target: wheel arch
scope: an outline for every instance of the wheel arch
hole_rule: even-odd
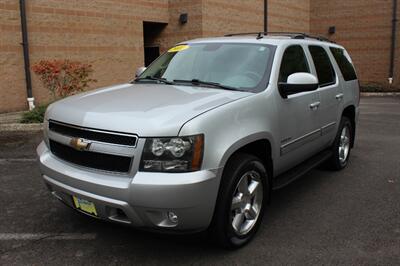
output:
[[[270,197],[272,188],[273,174],[273,147],[272,136],[268,134],[259,134],[251,135],[239,140],[230,146],[226,151],[222,157],[221,162],[221,178],[230,160],[234,158],[234,156],[240,153],[246,153],[254,155],[259,158],[264,164],[266,168],[268,176],[268,181],[270,185],[269,197]],[[218,192],[216,200],[216,207],[221,195],[221,191],[223,182],[222,177],[219,184]],[[211,229],[215,221],[215,217],[218,210],[215,207],[210,226]],[[268,156],[263,159],[259,157],[264,155]],[[271,198],[267,198],[267,202],[269,202]]]
[[[351,142],[351,146],[353,149],[355,140],[356,124],[356,108],[354,105],[350,105],[346,107],[345,107],[342,113],[342,116],[340,117],[347,117],[350,121],[352,125],[352,130],[351,134],[352,134]]]
[[[273,144],[271,136],[267,134],[254,134],[238,141],[231,146],[225,153],[222,158],[221,163],[224,172],[226,166],[228,162],[235,154],[242,153],[250,154],[255,156],[259,158],[263,163],[267,170],[269,182],[272,184],[273,170]]]

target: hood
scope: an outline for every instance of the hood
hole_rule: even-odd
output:
[[[66,98],[51,105],[46,114],[46,119],[50,119],[79,126],[137,134],[141,136],[177,136],[183,124],[194,117],[214,108],[247,96],[253,94],[248,92],[232,91],[211,88],[158,84],[122,84],[76,95]]]

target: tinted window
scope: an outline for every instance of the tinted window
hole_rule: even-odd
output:
[[[294,73],[301,72],[303,72],[310,73],[308,63],[303,49],[301,46],[295,45],[297,46],[291,46],[286,49],[283,56],[279,75],[279,82],[287,82],[287,80],[288,76]]]
[[[324,48],[323,48],[319,46],[309,46],[309,50],[312,56],[316,70],[319,83],[320,87],[330,85],[335,83],[335,73],[332,65],[328,55]]]
[[[353,66],[351,62],[345,53],[344,49],[337,48],[331,47],[330,49],[341,71],[345,81],[353,80],[357,79],[357,77]]]

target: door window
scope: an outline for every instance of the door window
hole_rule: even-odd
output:
[[[309,46],[309,50],[310,52],[316,69],[317,75],[319,82],[319,86],[322,87],[334,84],[336,76],[331,62],[328,55],[326,51],[323,47],[319,46]]]
[[[289,47],[285,50],[282,60],[279,76],[279,82],[287,82],[288,76],[295,73],[299,72],[303,72],[310,73],[310,71],[306,56],[302,47],[298,45],[294,45]]]
[[[356,80],[357,78],[355,70],[353,65],[349,59],[347,54],[346,54],[344,49],[330,47],[330,49],[342,73],[343,77],[345,81]]]

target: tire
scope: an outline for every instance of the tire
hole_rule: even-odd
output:
[[[346,167],[350,156],[351,148],[351,144],[353,139],[352,132],[353,132],[352,128],[352,124],[348,118],[344,116],[341,120],[337,134],[334,142],[332,146],[332,151],[333,153],[331,157],[327,162],[327,166],[332,170],[338,171]]]
[[[236,154],[231,158],[227,164],[222,177],[219,194],[211,228],[212,235],[221,246],[232,249],[238,248],[248,243],[256,233],[262,221],[265,207],[269,197],[270,186],[267,171],[261,160],[252,155],[246,154]],[[247,190],[247,193],[241,193]],[[249,191],[253,191],[252,195]],[[234,227],[234,220],[236,226]]]

